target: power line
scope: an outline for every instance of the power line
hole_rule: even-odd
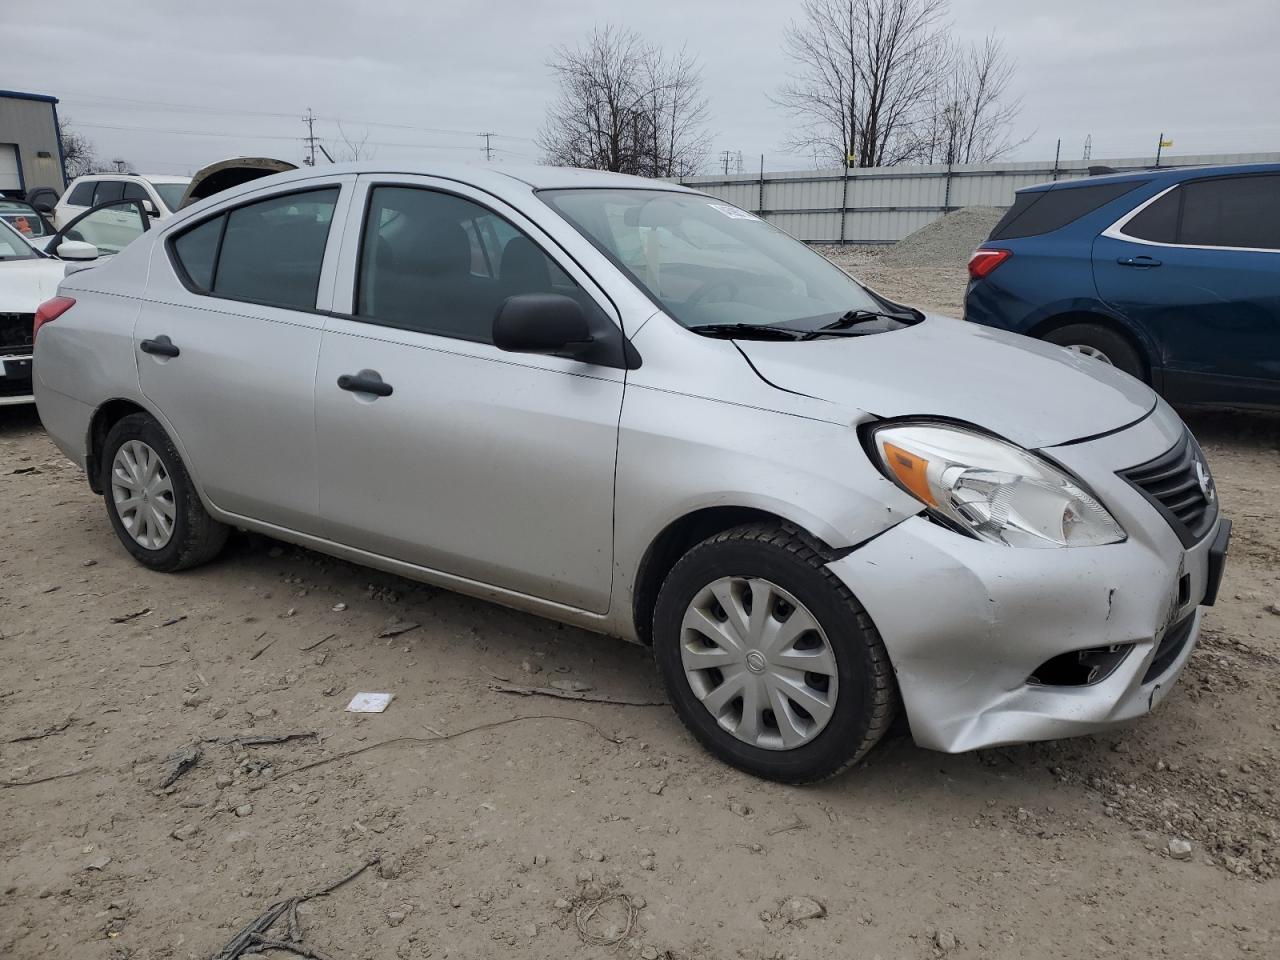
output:
[[[491,132],[483,133],[477,134],[478,137],[483,137],[485,141],[485,156],[486,162],[491,162],[492,158],[491,138],[495,135]]]

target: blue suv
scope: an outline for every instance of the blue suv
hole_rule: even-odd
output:
[[[1154,170],[1058,182],[1026,188],[970,260],[964,318],[973,322],[1038,337],[1112,364],[1151,384],[1174,404],[1280,408],[1280,163]]]

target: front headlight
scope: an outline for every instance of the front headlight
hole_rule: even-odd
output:
[[[1071,476],[1026,450],[975,431],[949,425],[916,423],[889,425],[873,430],[873,448],[886,475],[904,490],[923,502],[931,513],[956,528],[994,543],[1020,547],[1058,547],[1093,546],[1123,541],[1127,535],[1108,511]]]

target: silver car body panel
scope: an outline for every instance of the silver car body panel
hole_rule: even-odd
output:
[[[861,599],[885,640],[917,741],[951,751],[1096,730],[1144,712],[1163,699],[1194,645],[1194,632],[1175,664],[1151,685],[1140,682],[1165,628],[1193,613],[1207,581],[1208,538],[1186,550],[1154,507],[1115,473],[1168,451],[1185,429],[1176,415],[1138,382],[1057,348],[940,318],[891,334],[798,343],[739,342],[697,336],[674,322],[599,251],[535,195],[538,188],[578,185],[672,190],[671,185],[582,170],[440,167],[430,176],[368,164],[296,171],[226,190],[167,219],[108,263],[67,278],[58,290],[78,303],[37,337],[35,385],[42,419],[64,453],[85,466],[91,418],[109,400],[125,400],[153,413],[169,431],[214,517],[352,560],[609,634],[639,639],[633,604],[644,559],[664,529],[700,511],[724,507],[763,511],[796,524],[832,549],[830,567]],[[627,372],[366,323],[351,316],[365,193],[384,182],[462,193],[514,222],[586,290],[631,340],[643,363]],[[930,415],[968,422],[1040,451],[1085,481],[1128,532],[1124,543],[1089,548],[1013,549],[961,536],[924,518],[919,502],[885,479],[865,454],[856,428],[872,419]],[[164,239],[207,214],[268,194],[331,182],[342,183],[314,311],[285,311],[194,294],[177,280]],[[1082,688],[1028,686],[1027,677],[1046,657],[1109,643],[1134,643],[1134,651],[1106,681]],[[375,369],[396,391],[378,398],[336,389],[338,375]],[[183,348],[172,361],[138,353],[138,340],[165,333]],[[1192,582],[1191,599],[1179,609],[1176,582],[1185,572]]]

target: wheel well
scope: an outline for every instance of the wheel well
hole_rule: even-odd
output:
[[[706,508],[689,514],[671,523],[655,539],[646,551],[639,568],[633,593],[633,615],[636,632],[641,641],[647,645],[652,644],[652,621],[659,591],[669,572],[688,550],[700,542],[725,531],[745,524],[765,521],[795,527],[792,523],[781,516],[759,509],[729,506]],[[812,540],[815,548],[824,555],[833,554],[831,548],[803,530],[798,530],[800,534]]]
[[[1055,315],[1044,320],[1028,331],[1028,335],[1041,339],[1053,331],[1072,324],[1086,323],[1104,327],[1122,337],[1133,347],[1145,370],[1149,383],[1152,373],[1152,366],[1149,352],[1145,345],[1123,324],[1104,314],[1084,311],[1080,311]]]
[[[123,399],[115,399],[107,402],[98,408],[91,421],[89,432],[89,448],[86,460],[86,470],[91,489],[96,493],[102,492],[98,467],[107,434],[118,421],[133,413],[146,412],[139,404]]]

